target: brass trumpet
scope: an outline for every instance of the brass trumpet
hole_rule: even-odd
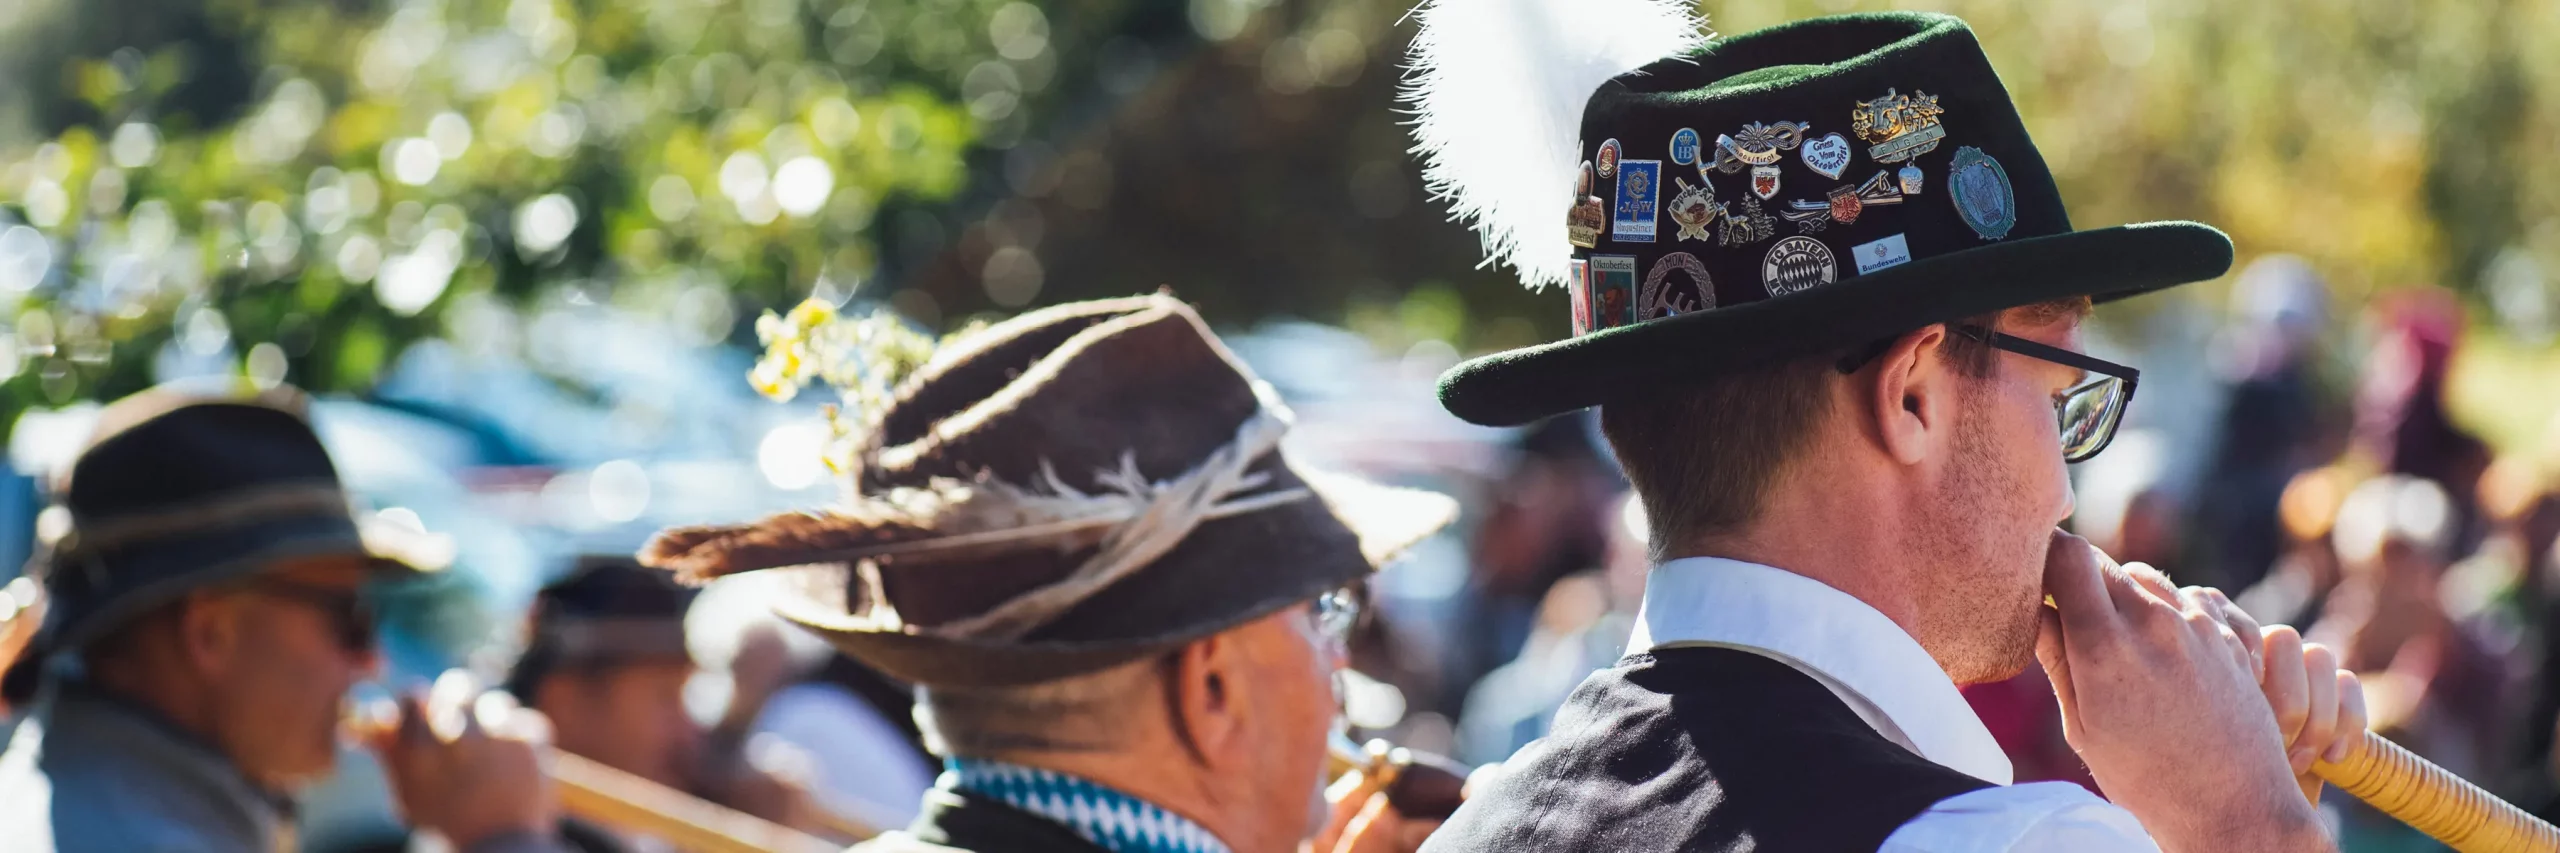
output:
[[[1337,779],[1357,770],[1366,778],[1378,780],[1380,790],[1387,792],[1389,804],[1406,817],[1444,820],[1461,805],[1469,769],[1445,757],[1398,747],[1378,738],[1359,745],[1337,728],[1328,742],[1328,779]]]

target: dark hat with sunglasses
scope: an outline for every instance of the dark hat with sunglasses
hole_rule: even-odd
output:
[[[308,419],[306,398],[288,389],[247,396],[210,395],[165,388],[134,395],[104,407],[92,437],[57,485],[31,572],[41,575],[51,601],[44,644],[51,651],[75,651],[148,610],[206,586],[249,579],[281,560],[334,555],[361,556],[384,570],[406,573],[441,569],[453,558],[451,541],[400,522],[358,511]],[[332,601],[332,610],[345,609],[350,630],[370,630],[359,601]]]
[[[643,551],[641,561],[697,579],[792,566],[780,614],[893,677],[929,685],[996,687],[1043,682],[1145,658],[1289,607],[1307,605],[1369,575],[1379,563],[1451,521],[1456,506],[1443,495],[1382,486],[1298,468],[1278,448],[1289,414],[1185,304],[1167,295],[1062,304],[944,342],[887,405],[857,426],[843,497],[832,506],[746,524],[664,530]]]
[[[1699,379],[1853,349],[1921,327],[2069,297],[2111,300],[2224,274],[2233,258],[2228,237],[2205,224],[2167,221],[2075,230],[2049,171],[1973,32],[1957,17],[1923,13],[1860,14],[1813,19],[1723,39],[1704,33],[1685,2],[1442,4],[1423,10],[1410,92],[1426,175],[1483,234],[1489,251],[1534,286],[1561,285],[1571,302],[1573,337],[1464,362],[1442,377],[1439,397],[1448,411],[1477,424],[1516,424],[1584,407],[1646,397]],[[2097,414],[2129,397],[2130,382],[2097,390],[2080,405]],[[1514,33],[1514,44],[1481,43],[1491,33]]]

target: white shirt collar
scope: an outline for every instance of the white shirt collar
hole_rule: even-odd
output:
[[[1763,565],[1711,556],[1671,560],[1651,570],[1636,626],[1627,646],[1629,653],[1686,645],[1730,647],[1762,654],[1792,665],[1821,681],[1880,732],[1931,761],[1999,785],[2011,784],[2014,772],[2008,758],[1936,661],[1896,623],[1867,603],[1811,578]]]

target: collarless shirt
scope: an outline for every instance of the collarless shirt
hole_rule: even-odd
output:
[[[940,790],[968,790],[1062,825],[1097,846],[1116,853],[1230,853],[1227,845],[1198,823],[1144,799],[1082,777],[1046,769],[981,758],[955,757],[946,759],[946,771],[936,783]]]
[[[2093,853],[2157,853],[2158,848],[2130,813],[2067,781],[2014,785],[2012,764],[1943,670],[1900,626],[1865,602],[1811,578],[1763,565],[1708,556],[1670,560],[1651,571],[1628,653],[1679,647],[1719,647],[1749,652],[1779,661],[1819,681],[1879,734],[1926,759],[1996,785],[1940,801],[1889,835],[1879,853],[2007,853],[2011,851],[2089,851]]]

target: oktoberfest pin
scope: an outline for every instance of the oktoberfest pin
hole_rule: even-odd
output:
[[[1809,237],[1795,236],[1779,240],[1764,257],[1762,265],[1763,284],[1771,297],[1785,296],[1836,281],[1838,271],[1835,256],[1821,241]]]
[[[1674,163],[1680,165],[1691,165],[1697,162],[1700,151],[1700,136],[1694,129],[1682,128],[1672,135],[1669,146],[1669,159]]]
[[[1621,242],[1653,243],[1656,237],[1661,160],[1624,160],[1616,166],[1620,175],[1616,185],[1616,197],[1611,232],[1612,239]]]
[[[1806,167],[1828,179],[1838,179],[1850,164],[1853,154],[1849,143],[1841,134],[1832,133],[1803,141],[1799,154]]]
[[[1640,310],[1639,319],[1649,320],[1714,308],[1716,303],[1711,279],[1703,263],[1691,253],[1674,252],[1657,260],[1645,279],[1639,300]],[[1687,286],[1683,287],[1670,281],[1674,275],[1686,276]]]
[[[1675,240],[1693,240],[1704,242],[1713,238],[1707,229],[1718,217],[1720,208],[1715,201],[1710,186],[1691,186],[1682,178],[1674,178],[1680,190],[1667,205],[1665,213],[1679,226]]]
[[[1976,148],[1968,146],[1957,149],[1950,166],[1948,178],[1949,194],[1959,215],[1983,240],[1998,240],[2004,238],[2016,224],[2016,210],[2012,186],[2004,168],[1995,159]]]
[[[1939,118],[1944,112],[1936,96],[1917,91],[1911,96],[1900,95],[1895,89],[1888,89],[1886,95],[1874,100],[1857,102],[1852,112],[1852,131],[1862,140],[1870,143],[1869,157],[1879,163],[1898,163],[1934,150],[1947,134]],[[1916,167],[1904,178],[1913,188],[1906,193],[1916,193]]]
[[[1637,260],[1634,256],[1594,255],[1588,259],[1587,270],[1590,318],[1589,328],[1595,331],[1633,324],[1635,320],[1637,289]]]
[[[1612,138],[1603,142],[1599,148],[1595,157],[1596,168],[1598,176],[1604,178],[1614,177],[1621,157],[1621,146],[1617,139]]]

